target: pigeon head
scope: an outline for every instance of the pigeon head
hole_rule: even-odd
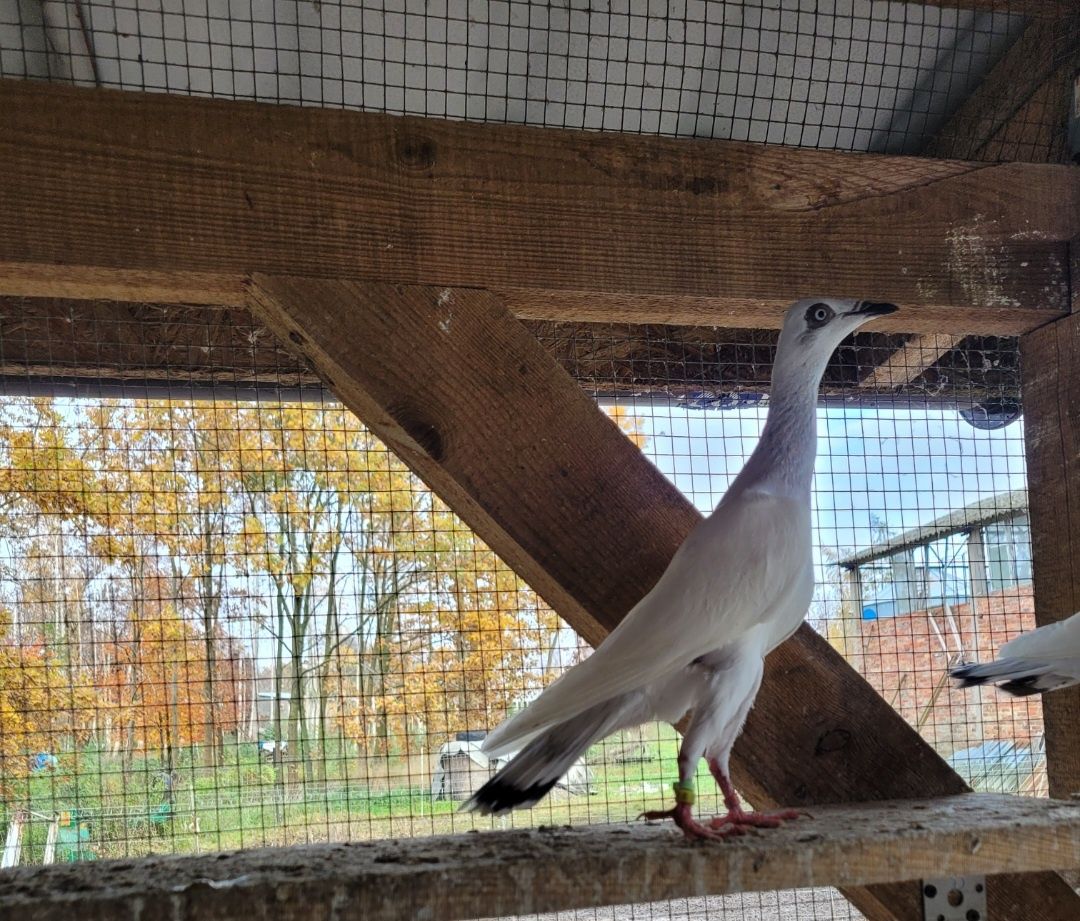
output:
[[[829,358],[840,343],[861,326],[874,318],[896,312],[899,308],[890,303],[842,298],[811,297],[802,299],[794,303],[785,314],[778,346],[777,363],[802,368],[813,374],[822,375]]]

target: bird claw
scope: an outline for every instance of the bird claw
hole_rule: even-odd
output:
[[[726,834],[741,835],[755,828],[771,829],[780,827],[785,821],[792,821],[804,815],[809,818],[809,814],[792,809],[782,810],[770,813],[754,812],[746,812],[740,809],[731,811],[724,815],[713,818],[709,824],[712,829],[719,829],[728,827]]]
[[[700,840],[721,841],[733,834],[741,834],[741,832],[719,831],[694,820],[690,807],[682,803],[668,810],[648,811],[643,813],[637,818],[652,821],[670,818],[681,829],[688,840]]]

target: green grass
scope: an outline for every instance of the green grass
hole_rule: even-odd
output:
[[[613,756],[627,740],[616,738],[586,754],[592,776],[592,795],[570,795],[557,789],[535,809],[492,820],[459,813],[455,802],[432,800],[426,775],[431,760],[373,759],[367,765],[349,752],[328,751],[326,782],[295,782],[286,787],[278,783],[274,766],[262,759],[253,743],[230,747],[224,765],[202,767],[195,752],[179,752],[173,767],[180,780],[174,792],[171,816],[164,821],[153,821],[166,798],[159,755],[135,756],[126,768],[118,755],[90,749],[60,756],[59,770],[33,775],[7,803],[0,802],[0,828],[6,827],[10,812],[18,806],[44,817],[75,809],[88,824],[94,853],[98,858],[139,856],[154,853],[192,853],[258,846],[460,832],[473,828],[576,824],[631,821],[644,810],[670,806],[671,786],[676,777],[677,734],[667,725],[646,726],[640,759],[616,763]],[[33,818],[24,837],[24,863],[41,861],[49,819]],[[699,804],[703,812],[719,808],[713,783],[703,763],[698,773]],[[381,768],[380,776],[365,775],[365,767]]]

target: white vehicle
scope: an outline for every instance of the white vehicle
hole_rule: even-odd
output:
[[[273,740],[260,740],[258,743],[258,751],[266,760],[270,761],[274,760],[277,749],[277,742]],[[288,743],[286,741],[281,743],[281,755],[284,756],[288,751]]]

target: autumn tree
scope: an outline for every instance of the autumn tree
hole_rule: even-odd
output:
[[[73,541],[84,538],[103,513],[99,481],[53,401],[8,399],[0,402],[0,524],[20,563],[2,574],[15,587],[17,595],[13,616],[17,625],[34,625],[41,638],[50,640],[54,653],[65,658],[74,669],[82,663],[84,649],[92,649],[86,587],[100,567],[69,552]]]
[[[409,738],[491,726],[538,689],[552,665],[560,628],[558,618],[357,419],[337,404],[263,404],[161,400],[71,402],[11,399],[0,403],[0,522],[6,526],[10,565],[3,584],[20,650],[52,683],[62,675],[70,688],[98,687],[97,697],[69,701],[67,739],[97,731],[129,761],[135,748],[160,749],[170,759],[178,746],[201,745],[208,764],[220,759],[224,732],[254,723],[258,661],[264,645],[273,652],[274,730],[311,780],[335,730],[375,753],[406,749]],[[614,408],[613,420],[640,445],[645,437],[640,419]],[[13,704],[0,712],[0,732],[18,725]],[[237,632],[234,613],[259,630]],[[19,687],[24,710],[33,687]],[[11,738],[38,739],[21,728]]]
[[[115,495],[125,497],[124,505],[113,509],[113,530],[108,539],[111,553],[136,567],[150,553],[166,561],[179,616],[191,612],[199,622],[205,664],[204,695],[210,712],[201,739],[207,764],[220,760],[224,731],[237,728],[238,715],[219,707],[218,647],[229,642],[222,624],[233,567],[231,557],[238,549],[240,522],[239,442],[245,410],[232,403],[157,400],[123,404],[106,403],[90,411],[101,446],[101,467]]]
[[[36,752],[50,753],[85,741],[87,735],[85,713],[94,709],[96,702],[94,691],[88,686],[73,683],[65,663],[39,639],[28,639],[16,632],[10,610],[0,610],[0,795],[16,795],[18,784],[29,775],[31,764],[30,756]]]

